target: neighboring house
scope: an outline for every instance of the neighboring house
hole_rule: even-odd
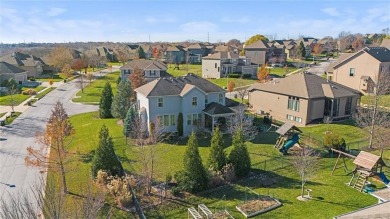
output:
[[[321,46],[322,52],[320,53],[329,53],[334,51],[334,44],[330,41],[326,39],[322,39],[318,41],[318,45],[319,43]]]
[[[254,112],[264,114],[268,114],[277,120],[289,122],[299,126],[303,126],[315,121],[321,120],[326,116],[336,120],[350,117],[354,112],[361,94],[357,91],[321,77],[310,73],[298,73],[285,78],[277,79],[267,83],[256,83],[249,88],[249,103],[253,108]]]
[[[189,54],[189,58],[191,63],[199,63],[202,61],[202,57],[206,56],[209,54],[209,50],[204,44],[200,43],[194,43],[196,44],[192,44],[186,48],[185,49]]]
[[[182,115],[183,135],[187,136],[193,131],[205,128],[212,130],[217,123],[223,125],[223,121],[226,117],[234,115],[234,111],[225,105],[225,95],[226,91],[218,86],[207,80],[190,73],[184,76],[175,78],[160,78],[152,81],[136,89],[139,112],[145,125],[145,129],[150,129],[152,123],[159,121],[164,125],[164,131],[169,132],[177,132],[180,112]]]
[[[268,61],[269,55],[270,47],[266,41],[260,40],[249,45],[245,45],[244,49],[246,57],[250,58],[252,62],[260,66],[264,64]]]
[[[139,45],[133,44],[129,45],[126,45],[126,47],[128,50],[130,57],[130,59],[134,59],[134,58],[138,57],[138,49]]]
[[[381,34],[378,34],[374,33],[372,34],[366,34],[364,35],[365,43],[368,44],[376,43],[381,36]]]
[[[153,80],[153,79],[166,76],[167,74],[166,69],[167,71],[167,66],[163,63],[159,61],[149,60],[140,59],[138,60],[133,60],[124,65],[120,68],[121,75],[121,79],[124,80],[128,78],[131,73],[133,73],[134,69],[137,68],[143,71],[145,79]]]
[[[258,66],[251,63],[251,60],[245,56],[239,56],[239,54],[232,52],[217,52],[219,53],[212,54],[202,58],[202,78],[221,78],[226,77],[230,73],[234,73],[249,74],[253,77],[256,77]]]
[[[305,47],[306,52],[306,56],[311,56],[312,51],[315,45],[318,41],[317,39],[308,37],[304,37],[302,38],[301,38],[297,40],[296,41],[296,45],[299,45],[301,41],[302,41]]]
[[[238,47],[229,45],[219,45],[215,47],[214,52],[233,52],[238,53],[240,52]]]
[[[390,39],[383,39],[383,41],[381,43],[380,47],[384,47],[390,50]]]
[[[172,46],[168,47],[166,51],[165,52],[166,61],[169,63],[185,63],[186,51],[185,51],[183,46],[177,45],[179,46]]]
[[[145,59],[151,59],[152,57],[153,49],[150,45],[146,45],[146,44],[144,45],[140,45],[140,46],[143,50],[145,54]]]
[[[328,67],[327,72],[328,78],[331,80],[344,85],[351,88],[362,92],[366,94],[374,92],[374,88],[377,83],[380,73],[383,72],[390,75],[390,50],[386,48],[382,47],[367,47],[355,53],[350,54],[346,54],[342,56],[338,59],[336,63]]]
[[[390,217],[390,201],[389,201],[377,204],[366,207],[341,215],[334,217],[334,219],[385,219]]]
[[[12,78],[19,84],[23,84],[26,80],[27,82],[27,71],[25,70],[10,64],[6,62],[0,61],[0,85]]]
[[[113,62],[118,61],[116,55],[115,56],[114,51],[106,47],[101,46],[99,47],[95,47],[97,48],[91,49],[86,51],[86,54],[93,56],[98,56],[102,58],[103,59]]]
[[[30,55],[18,52],[15,52],[11,54],[0,58],[0,61],[3,61],[18,67],[27,71],[27,76],[30,77],[36,77],[40,76],[43,72],[43,67],[47,65],[39,58],[32,55]]]

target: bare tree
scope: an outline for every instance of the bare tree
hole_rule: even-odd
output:
[[[67,78],[70,78],[72,76],[71,67],[67,62],[62,69],[62,73],[65,74]]]
[[[355,38],[351,44],[352,48],[356,51],[361,50],[363,48],[364,44],[364,39],[363,35],[359,34],[357,34],[354,36]]]
[[[91,55],[90,54],[88,61],[89,66],[91,66],[94,72],[95,68],[97,68],[99,64],[102,60],[103,59],[99,56],[95,54]]]
[[[238,98],[242,99],[241,100],[242,105],[243,103],[244,98],[246,98],[247,97],[249,92],[248,89],[247,89],[242,86],[242,82],[241,84],[238,80],[237,83],[237,85],[236,90]]]
[[[388,70],[386,70],[378,73],[378,79],[376,84],[373,84],[373,92],[370,97],[370,101],[368,105],[358,107],[356,112],[354,116],[355,121],[360,127],[367,128],[369,135],[368,149],[378,148],[383,150],[386,144],[384,143],[389,140],[390,132],[390,123],[389,116],[390,112],[387,108],[383,106],[383,100],[382,102],[383,95],[390,93],[390,75]]]
[[[55,105],[51,115],[46,126],[46,129],[44,133],[37,133],[36,138],[38,142],[41,146],[39,149],[33,149],[31,146],[27,148],[28,155],[25,158],[25,163],[28,165],[40,168],[44,170],[51,169],[55,171],[60,173],[62,186],[61,186],[64,194],[68,193],[68,190],[66,180],[66,167],[70,160],[69,152],[67,148],[72,142],[73,138],[68,138],[74,135],[74,130],[69,120],[69,118],[61,102],[57,102]]]
[[[49,62],[49,64],[53,65],[57,70],[59,70],[63,68],[65,64],[71,64],[73,59],[72,55],[69,49],[65,47],[61,46],[54,48],[51,52],[49,56],[50,57]]]
[[[253,125],[253,120],[254,118],[245,114],[245,107],[242,105],[240,105],[235,113],[235,115],[231,116],[227,121],[227,126],[229,133],[233,134],[234,133],[238,130],[240,130],[241,131],[245,141],[249,141],[254,139],[258,133],[258,129]]]
[[[342,31],[343,32],[339,33],[338,38],[339,51],[343,52],[344,51],[351,47],[352,43],[354,39],[354,37],[350,32]]]
[[[118,59],[122,64],[123,65],[130,59],[130,55],[127,50],[123,49],[118,49],[117,54],[118,55]]]
[[[303,199],[304,195],[304,187],[307,181],[317,172],[318,168],[318,159],[315,150],[309,147],[303,146],[301,150],[299,151],[298,155],[292,158],[292,164],[296,170],[300,177],[301,183],[301,196]]]
[[[86,78],[87,77],[84,75],[80,75],[77,80],[76,83],[77,88],[81,89],[82,93],[84,93],[84,89],[87,83]],[[92,79],[90,76],[90,84]],[[87,75],[88,78],[88,75],[91,75],[91,73]]]
[[[11,112],[14,112],[14,108],[16,105],[16,101],[14,95],[18,94],[20,91],[20,90],[17,83],[16,82],[13,78],[10,78],[5,84],[7,88],[7,92],[9,96],[9,104],[11,107]]]

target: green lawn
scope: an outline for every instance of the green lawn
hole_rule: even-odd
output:
[[[78,96],[71,101],[77,102],[92,103],[99,103],[100,101],[100,97],[103,89],[107,81],[110,82],[113,90],[113,94],[117,93],[116,92],[117,83],[116,82],[118,78],[120,75],[119,71],[112,73],[108,74],[103,77],[99,78],[86,87],[83,93],[81,90],[75,95]]]
[[[48,82],[51,80],[54,80],[52,81],[57,82],[62,81],[67,78],[66,75],[62,73],[60,73],[52,75],[52,77],[46,78],[36,78],[37,81]]]
[[[188,64],[188,72],[187,69],[187,65],[185,64],[181,64],[179,65],[179,69],[175,69],[174,70],[175,66],[174,64],[168,64],[167,74],[168,73],[172,75],[172,76],[177,77],[182,76],[188,73],[192,73],[196,74],[201,77],[202,73],[202,65],[200,64]]]
[[[275,77],[283,77],[287,74],[296,70],[298,69],[294,67],[288,67],[287,69],[279,67],[272,67],[274,68],[270,68],[270,72],[269,75]]]
[[[390,107],[390,94],[386,95],[384,95],[380,97],[379,104],[380,105],[386,107]],[[367,96],[362,96],[361,99],[361,103],[364,104],[372,105],[374,102],[374,98],[375,97],[371,96],[365,95]]]
[[[212,210],[226,207],[235,218],[244,218],[234,207],[250,196],[246,190],[246,186],[261,194],[274,196],[282,202],[284,206],[255,218],[307,218],[310,214],[310,218],[328,218],[376,203],[376,199],[346,186],[345,183],[349,181],[350,176],[346,176],[342,170],[337,170],[335,176],[330,176],[331,169],[336,159],[324,158],[320,160],[320,170],[306,186],[313,190],[312,194],[314,200],[307,202],[301,202],[295,199],[300,193],[300,184],[294,169],[290,165],[288,156],[282,156],[273,146],[278,136],[274,133],[260,133],[257,138],[247,145],[251,158],[253,171],[274,178],[276,184],[270,187],[262,187],[256,178],[243,180],[226,187],[222,187],[195,195],[191,195],[182,202],[170,203],[160,207],[160,212],[167,218],[185,218],[187,214],[187,208],[202,203],[206,204]],[[68,173],[67,178],[69,185],[70,191],[77,192],[79,185],[91,178],[90,171],[91,159],[98,142],[98,132],[104,123],[109,129],[115,145],[115,150],[125,169],[131,172],[140,173],[142,167],[139,161],[139,149],[132,146],[126,145],[121,126],[117,124],[117,119],[99,119],[96,112],[72,116],[71,121],[76,131],[74,140],[68,150],[76,152],[70,169],[78,169]],[[173,174],[182,168],[182,161],[185,150],[185,141],[177,144],[158,144],[155,165],[156,179],[162,181],[167,174]],[[321,136],[328,129],[341,134],[346,138],[347,142],[357,139],[364,139],[365,133],[347,122],[345,123],[307,127],[302,129],[305,135]],[[199,150],[205,164],[209,153],[209,139],[199,139],[201,146]],[[227,153],[232,149],[230,137],[225,136],[225,145]],[[152,218],[156,216],[153,212],[146,211],[147,218]],[[353,165],[349,162],[350,171]],[[128,216],[120,213],[123,217]],[[48,175],[52,177],[53,172]]]
[[[5,123],[7,125],[11,124],[21,113],[22,112],[15,112],[10,116],[12,117],[6,118]]]
[[[14,105],[16,106],[20,104],[24,101],[30,97],[30,95],[16,94],[17,95],[13,95]],[[1,96],[0,99],[0,105],[6,106],[10,106],[11,104],[11,96],[9,95],[5,96]]]
[[[35,98],[40,99],[42,98],[50,92],[54,90],[55,89],[57,88],[55,87],[51,87],[46,90],[36,95]]]
[[[22,90],[23,91],[32,89],[33,90],[37,92],[38,92],[44,89],[45,88],[47,87],[43,86],[39,86],[35,88],[33,88],[23,87]]]
[[[255,83],[258,81],[255,79],[249,79],[231,78],[221,78],[217,79],[208,79],[208,80],[217,85],[223,88],[226,88],[229,81],[233,81],[235,82],[235,86],[236,88],[238,87],[247,86]]]

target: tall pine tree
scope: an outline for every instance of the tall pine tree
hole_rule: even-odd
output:
[[[218,127],[214,130],[211,141],[210,155],[208,159],[208,167],[210,167],[214,170],[218,170],[219,171],[226,165],[226,161],[227,161],[226,155],[223,149],[223,141],[222,134],[219,129],[219,127]]]
[[[128,111],[125,119],[123,125],[123,133],[127,140],[127,137],[134,137],[131,134],[133,130],[134,122],[138,113],[137,114],[137,110],[135,106],[132,106]]]
[[[107,127],[103,125],[100,131],[99,136],[99,143],[95,152],[94,157],[92,161],[92,174],[95,178],[99,170],[103,170],[108,172],[113,175],[119,176],[123,176],[124,174],[123,168],[114,150],[114,145],[112,139],[109,135],[109,131]]]
[[[114,117],[117,118],[121,119],[125,119],[127,113],[131,106],[131,102],[132,88],[130,82],[127,80],[125,80],[120,82],[117,89],[117,93],[114,97],[111,108],[111,112]]]
[[[194,131],[190,136],[187,145],[186,151],[184,157],[184,171],[182,172],[183,176],[181,182],[179,182],[184,189],[190,192],[198,192],[203,190],[207,188],[208,178],[206,170],[202,164],[202,160],[199,153],[198,147],[198,143]]]
[[[246,146],[244,142],[245,138],[241,130],[237,129],[233,136],[233,148],[229,156],[229,162],[234,166],[235,174],[238,177],[243,177],[249,174],[251,166],[251,163],[249,153]]]
[[[297,54],[298,56],[302,58],[302,59],[306,57],[306,51],[303,41],[301,41],[298,47]]]
[[[113,96],[112,90],[111,86],[109,82],[106,82],[105,86],[102,92],[102,95],[100,100],[99,109],[99,114],[100,118],[111,118],[112,116],[111,112],[111,108]]]

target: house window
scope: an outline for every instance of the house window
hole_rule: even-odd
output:
[[[159,98],[158,99],[158,107],[163,107],[163,98],[161,97]]]
[[[217,71],[219,72],[220,71],[220,67],[218,67]]]
[[[193,106],[197,106],[197,97],[192,97],[192,104]]]
[[[256,57],[259,56],[258,52],[255,52],[255,55]]]
[[[333,117],[337,117],[339,114],[339,103],[340,103],[339,99],[334,99],[333,102]]]
[[[345,115],[349,115],[351,114],[352,102],[352,97],[348,97],[346,102],[345,109]]]
[[[169,115],[164,115],[164,126],[169,126]]]
[[[299,98],[297,97],[289,96],[288,103],[288,109],[291,110],[299,112],[300,105]]]
[[[192,123],[193,125],[197,125],[198,123],[198,114],[193,114],[192,117]]]
[[[350,68],[349,76],[354,76],[355,74],[355,68]]]
[[[219,102],[222,103],[223,101],[223,94],[219,94]]]
[[[217,68],[217,63],[215,63],[215,68]]]
[[[205,104],[208,104],[208,96],[206,94],[205,99]]]
[[[155,70],[151,70],[150,73],[151,76],[156,76],[156,71]]]
[[[297,116],[289,115],[287,113],[287,120],[293,121],[297,122],[302,123],[302,118]]]
[[[193,115],[189,114],[187,116],[187,125],[191,125],[192,123],[192,116]]]
[[[175,126],[176,124],[176,120],[175,115],[170,115],[170,120],[171,126]]]

